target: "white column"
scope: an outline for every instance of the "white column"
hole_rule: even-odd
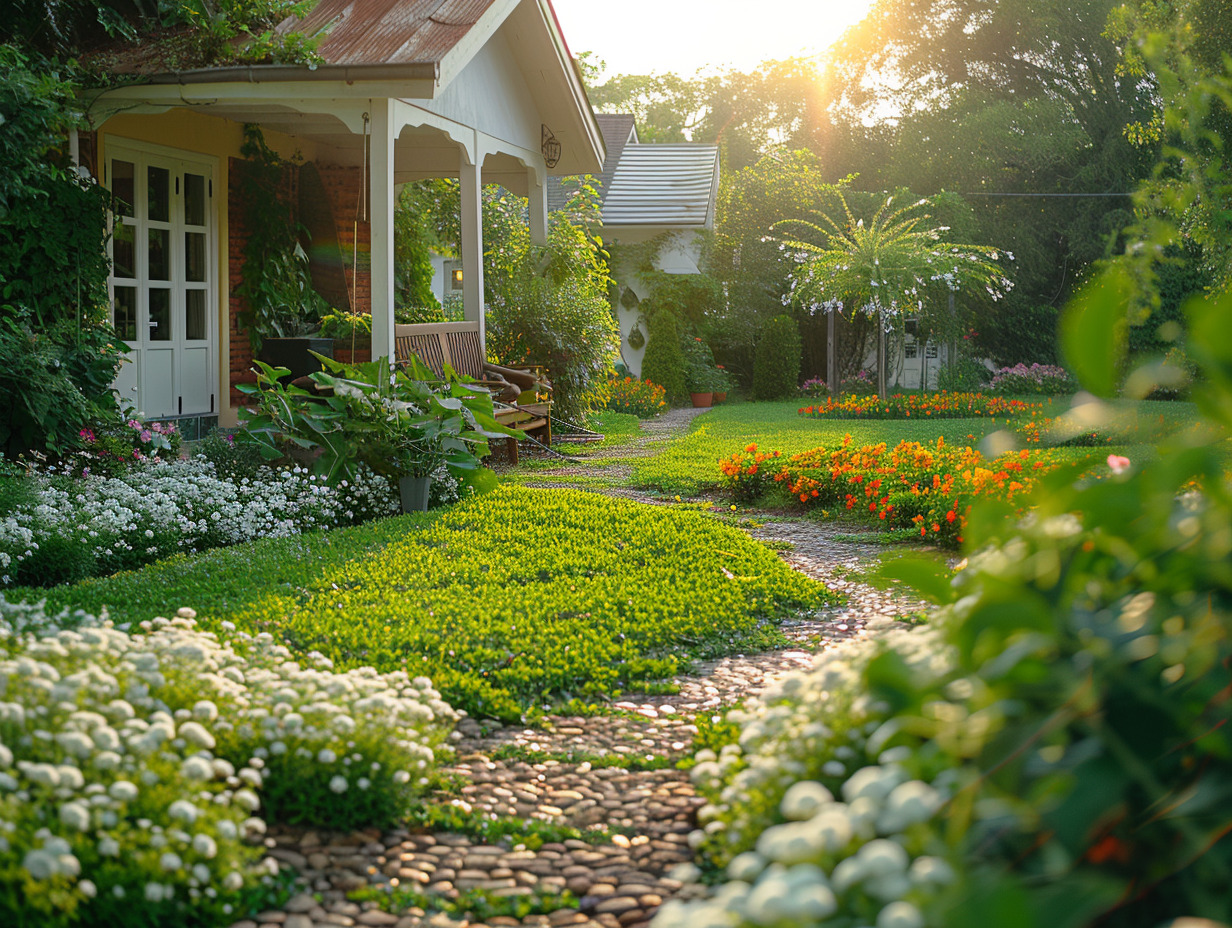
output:
[[[370,224],[372,343],[373,361],[380,357],[394,358],[394,146],[397,130],[393,121],[394,100],[381,99],[372,101],[371,112],[370,200],[369,217]]]
[[[461,206],[460,224],[463,282],[464,320],[478,322],[481,344],[486,348],[486,332],[484,302],[482,215],[482,174],[480,164],[470,162],[466,154],[462,153],[460,166]]]
[[[547,183],[546,172],[532,168],[527,168],[529,211],[529,230],[532,243],[545,246],[547,242],[548,222]]]

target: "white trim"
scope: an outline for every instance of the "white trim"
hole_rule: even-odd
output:
[[[223,400],[220,390],[220,319],[223,295],[219,256],[219,238],[226,198],[221,186],[220,159],[214,156],[108,134],[104,136],[101,161],[104,185],[109,189],[114,182],[110,168],[115,160],[131,160],[135,165],[167,168],[172,174],[172,183],[186,172],[204,172],[207,181],[205,279],[203,288],[189,287],[185,272],[183,248],[173,240],[187,231],[183,207],[184,190],[177,195],[172,188],[168,222],[171,236],[170,265],[166,289],[171,293],[170,347],[175,359],[172,389],[177,400],[169,411],[152,412],[144,383],[138,380],[136,402],[139,409],[152,416],[165,417],[220,414]],[[190,289],[204,289],[206,296],[206,388],[209,402],[202,401],[203,409],[182,411],[182,400],[185,391],[181,381],[185,352],[190,348],[179,320],[187,318],[181,295]],[[134,361],[139,364],[139,377],[144,378],[144,352],[148,350],[148,305],[149,284],[142,285],[140,278],[123,278],[134,281],[138,291],[138,340],[127,343],[131,351],[142,352]],[[114,306],[116,280],[113,267],[108,279],[109,302]],[[145,206],[144,197],[138,197],[139,203],[133,204],[135,214]],[[135,224],[138,229],[150,221],[137,218]],[[134,259],[143,246],[138,238]],[[171,256],[182,255],[177,262]]]

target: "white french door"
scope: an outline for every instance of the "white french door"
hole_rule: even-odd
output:
[[[110,140],[107,146],[106,182],[117,202],[111,247],[112,273],[110,280],[113,325],[130,350],[130,360],[122,368],[113,387],[149,418],[216,413],[218,276],[216,264],[214,189],[216,168],[212,160],[168,149]]]

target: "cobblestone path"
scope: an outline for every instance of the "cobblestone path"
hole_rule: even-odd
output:
[[[871,587],[858,579],[881,550],[878,546],[845,542],[832,526],[797,518],[773,518],[750,530],[754,538],[789,544],[781,555],[795,568],[846,595],[846,602],[781,627],[790,644],[783,649],[696,663],[690,674],[675,679],[679,691],[669,696],[631,696],[603,716],[550,717],[534,729],[466,718],[455,733],[457,758],[451,772],[463,783],[453,801],[469,811],[505,818],[532,819],[582,829],[606,825],[610,839],[594,843],[570,839],[528,847],[507,840],[495,845],[451,833],[415,834],[401,830],[338,835],[286,830],[269,836],[270,854],[300,872],[301,890],[282,910],[236,924],[234,928],[311,928],[358,925],[418,928],[576,925],[609,928],[645,926],[663,900],[687,890],[670,876],[673,868],[692,859],[688,841],[700,804],[686,774],[674,765],[689,754],[697,715],[732,706],[760,691],[777,675],[809,666],[817,652],[837,640],[863,634],[868,623],[920,611],[924,605]],[[450,896],[478,888],[494,896],[537,897],[570,893],[578,902],[547,914],[470,920],[411,908],[396,914],[346,900],[347,892],[373,884],[416,888],[420,893]],[[621,457],[649,455],[686,430],[697,410],[675,410],[649,423],[635,445],[621,449]],[[584,462],[542,472],[542,485],[551,485],[553,476],[587,473]],[[619,489],[619,494],[652,501],[636,491]],[[617,755],[629,759],[624,767],[615,765]],[[609,465],[602,473],[619,477]]]

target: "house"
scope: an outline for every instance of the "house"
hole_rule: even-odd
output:
[[[600,233],[605,243],[615,246],[612,273],[617,285],[617,311],[622,338],[621,355],[630,372],[639,376],[645,348],[644,341],[634,347],[628,340],[635,327],[645,336],[645,327],[638,304],[649,295],[647,285],[640,277],[629,246],[650,245],[655,249],[650,261],[656,269],[673,274],[699,274],[704,233],[713,229],[719,186],[719,148],[715,145],[688,143],[644,144],[639,141],[632,114],[600,114],[596,117],[608,153],[601,172],[595,176],[601,201],[602,223]],[[564,208],[571,190],[559,181],[552,181],[548,193],[549,210]]]
[[[285,181],[300,220],[315,224],[314,243],[333,253],[335,301],[373,316],[373,356],[390,356],[394,341],[393,211],[398,184],[417,179],[454,176],[460,180],[464,316],[483,327],[481,184],[492,181],[529,198],[531,236],[546,239],[548,174],[575,175],[602,170],[604,141],[549,0],[320,0],[302,19],[290,18],[277,31],[318,37],[321,63],[313,66],[272,64],[173,70],[142,46],[113,52],[111,68],[131,79],[87,101],[92,131],[79,143],[84,167],[128,205],[115,220],[111,285],[114,324],[131,351],[115,386],[149,417],[181,419],[190,438],[214,423],[234,424],[241,396],[234,387],[250,377],[251,354],[234,291],[240,281],[246,230],[237,180],[244,124],[259,126],[269,147],[298,164]]]

